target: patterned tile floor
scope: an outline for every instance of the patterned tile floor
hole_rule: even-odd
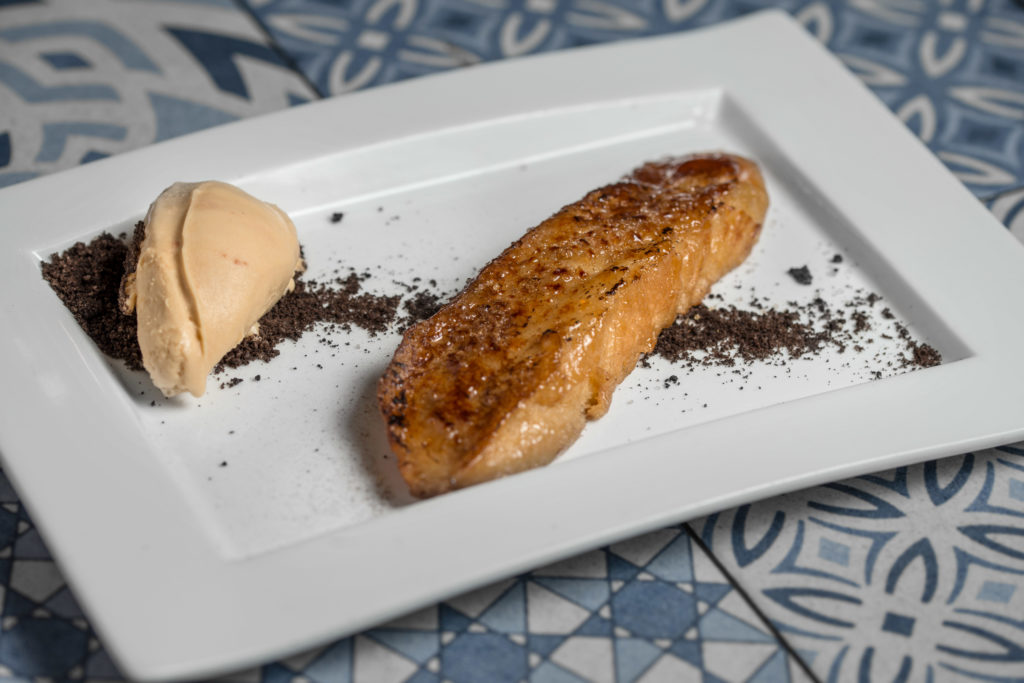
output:
[[[811,489],[721,513],[532,571],[322,648],[230,677],[234,680],[389,681],[720,681],[1022,681],[1024,673],[1024,444],[960,456]],[[0,0],[0,187],[204,128],[329,96],[488,60],[699,27],[764,7],[781,7],[796,17],[871,88],[1015,235],[1024,240],[1024,7],[1010,0],[55,0]],[[119,674],[83,616],[14,491],[0,476],[0,678],[33,680],[119,680]]]
[[[794,493],[714,515],[692,525],[732,575],[751,591],[753,599],[821,678],[831,680],[946,680],[955,677],[978,680],[1020,680],[1024,673],[1024,494],[1024,448],[1006,447],[904,468]]]

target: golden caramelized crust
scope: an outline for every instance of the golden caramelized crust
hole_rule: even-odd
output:
[[[486,266],[470,285],[433,317],[408,329],[378,387],[378,400],[401,473],[414,496],[430,496],[548,463],[578,437],[586,421],[607,412],[613,391],[655,342],[660,331],[705,296],[713,283],[745,259],[757,239],[768,202],[761,174],[751,161],[736,156],[707,154],[647,163],[622,181],[593,191],[535,227]]]

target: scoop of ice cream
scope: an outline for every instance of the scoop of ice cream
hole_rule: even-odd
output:
[[[207,376],[224,355],[258,327],[258,321],[294,284],[293,274],[301,267],[300,249],[294,225],[284,212],[226,183],[211,181],[196,183],[175,183],[158,196],[146,215],[134,273],[126,275],[122,288],[122,311],[136,311],[143,364],[155,384],[167,397],[186,391],[198,397],[205,392]]]

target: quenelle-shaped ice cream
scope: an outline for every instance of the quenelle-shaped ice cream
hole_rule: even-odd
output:
[[[218,362],[246,336],[258,332],[258,320],[286,293],[294,288],[294,273],[302,267],[299,243],[293,223],[283,211],[225,182],[209,181],[197,183],[175,183],[159,195],[147,212],[134,273],[127,273],[122,284],[122,310],[136,313],[143,364],[156,386],[168,397],[187,391],[197,397],[204,395],[208,375]]]

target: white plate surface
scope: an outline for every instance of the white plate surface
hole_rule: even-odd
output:
[[[698,32],[513,60],[374,89],[207,131],[0,191],[0,330],[0,447],[6,468],[96,629],[126,674],[145,679],[209,675],[287,654],[371,626],[461,591],[630,535],[784,491],[1024,437],[1024,397],[1013,382],[1023,368],[1013,342],[1023,337],[1024,250],[865,88],[784,14],[769,12]],[[733,150],[758,160],[766,174],[773,203],[761,242],[747,263],[715,287],[725,301],[742,305],[753,296],[778,305],[819,295],[837,307],[859,292],[876,292],[917,337],[943,352],[942,366],[901,372],[877,361],[901,352],[881,339],[863,354],[829,352],[779,368],[767,363],[746,368],[742,378],[716,367],[685,372],[657,358],[630,376],[616,394],[611,411],[552,466],[423,502],[410,502],[393,470],[372,396],[377,379],[399,340],[397,334],[336,333],[330,350],[309,334],[274,360],[227,373],[244,383],[222,390],[214,379],[207,397],[163,400],[142,373],[130,373],[98,352],[40,277],[39,261],[79,240],[129,228],[163,187],[176,180],[223,179],[281,206],[295,218],[313,277],[340,269],[370,270],[369,289],[391,295],[418,276],[453,291],[517,236],[561,206],[650,159],[708,149]],[[804,264],[816,275],[811,288],[796,284],[785,271]]]

